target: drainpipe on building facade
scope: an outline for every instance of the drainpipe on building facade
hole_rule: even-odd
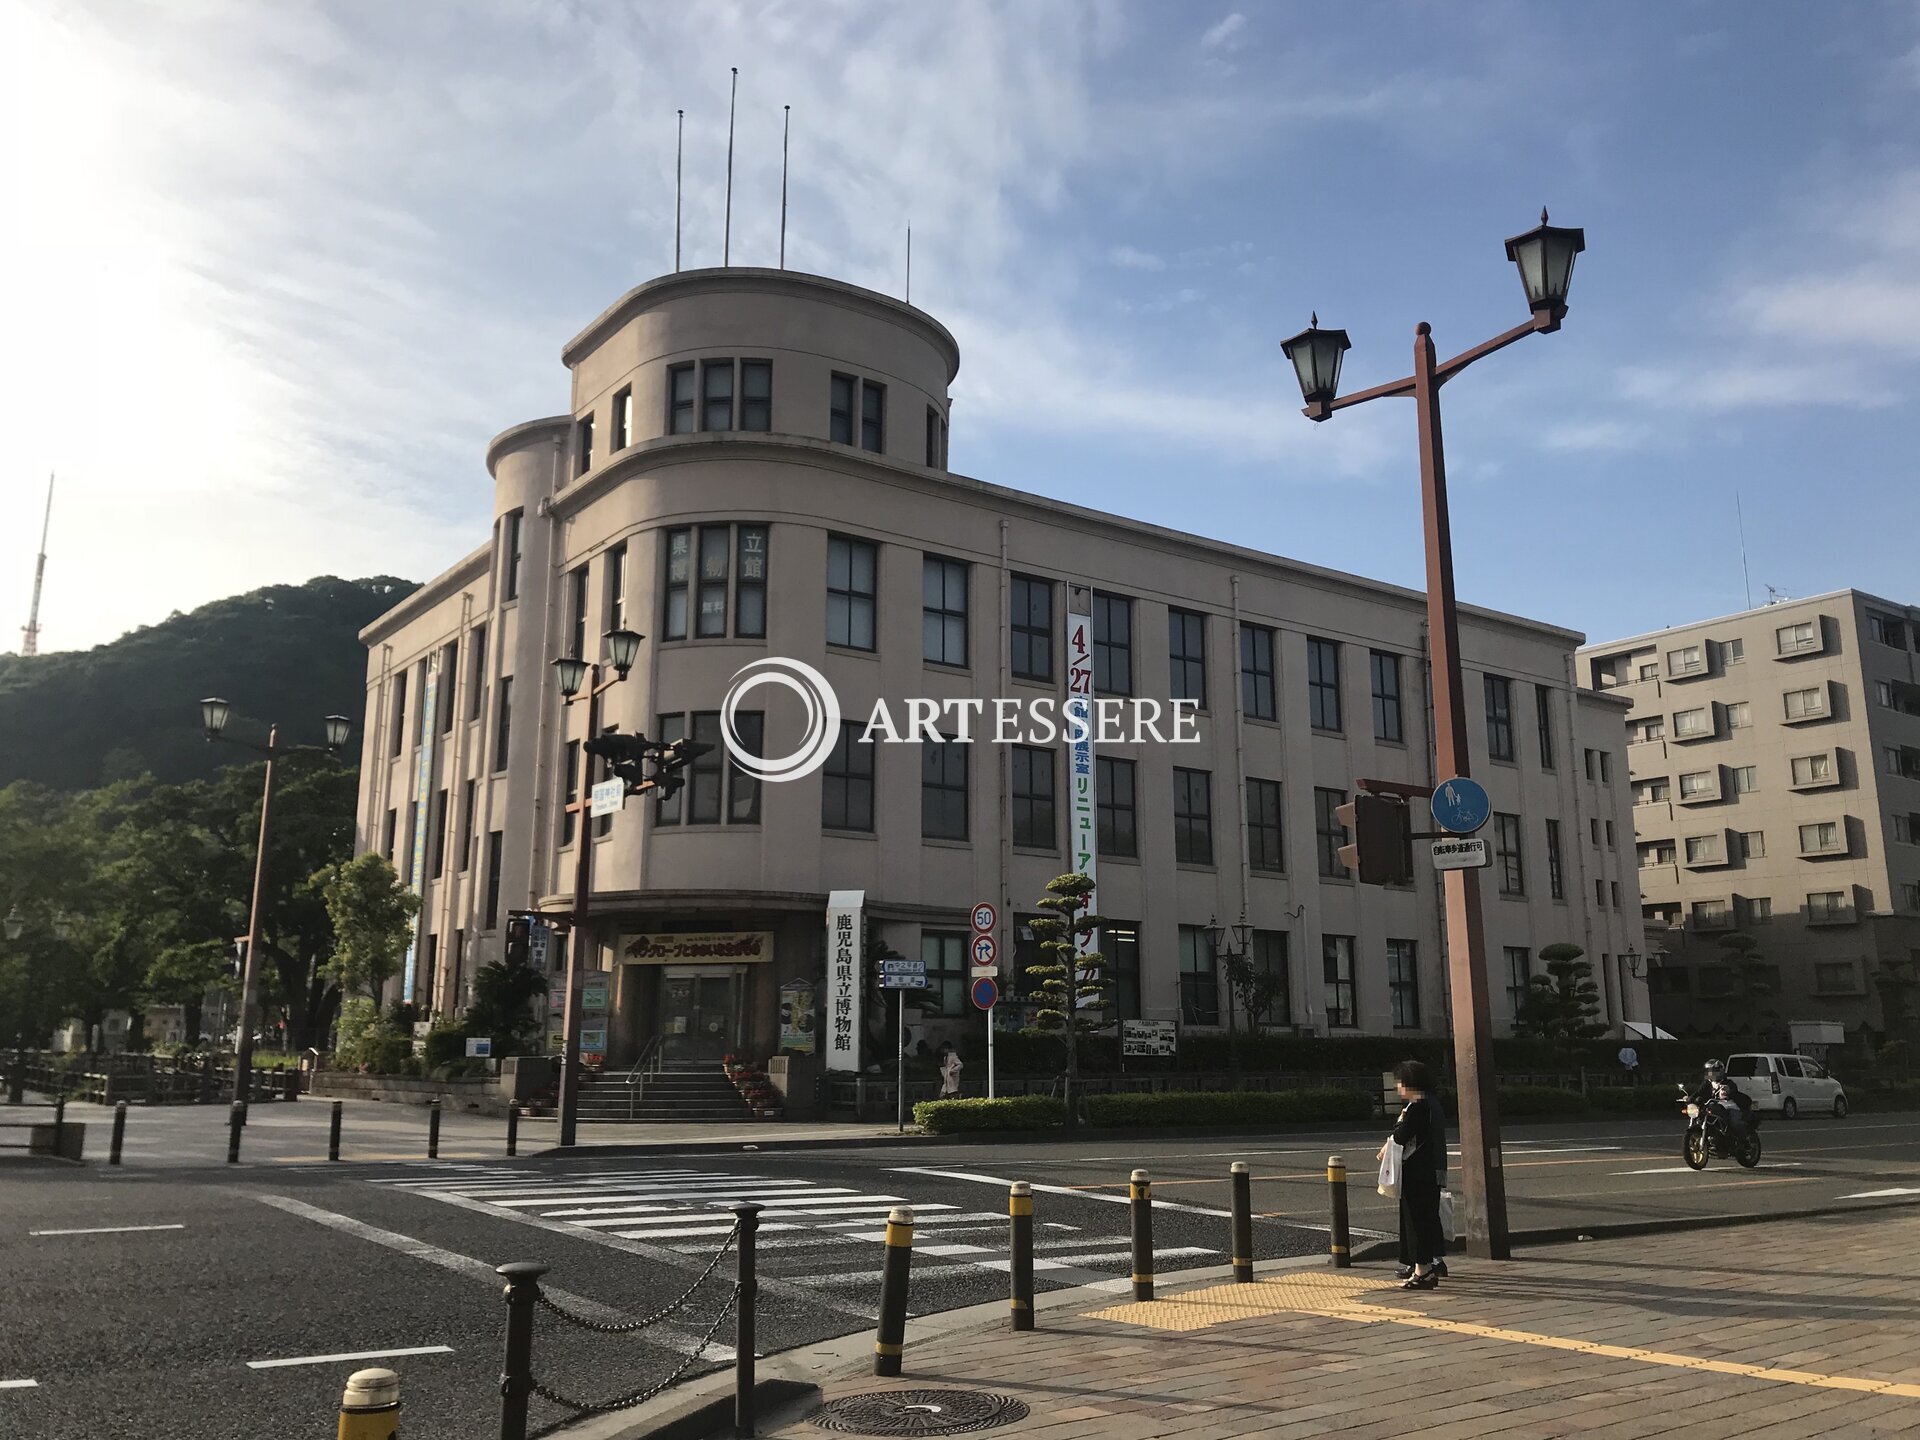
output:
[[[559,487],[568,449],[565,437],[554,440],[549,489],[535,509],[536,518],[546,521],[546,561],[543,569],[538,647],[532,674],[537,715],[530,807],[533,818],[530,840],[526,908],[536,908],[542,886],[550,893],[558,893],[559,872],[550,869],[553,841],[549,799],[552,765],[550,742],[554,715],[561,711],[556,691],[551,690],[549,661],[559,654],[560,608],[553,603],[560,552],[560,521],[553,513],[551,500]],[[523,623],[520,648],[525,650],[527,627]],[[523,620],[529,607],[523,594],[521,605]],[[549,954],[549,975],[553,974],[553,955]],[[578,937],[569,936],[568,945],[576,944]]]
[[[1582,802],[1585,780],[1583,747],[1577,725],[1577,697],[1569,689],[1564,707],[1567,756],[1565,771],[1569,778],[1574,798],[1574,823],[1573,849],[1582,857],[1580,868],[1579,908],[1583,918],[1582,931],[1583,949],[1596,968],[1600,968],[1597,953],[1593,950],[1594,921],[1593,908],[1589,908],[1588,899],[1593,893],[1592,882],[1597,877],[1589,873],[1585,858],[1592,847],[1591,829]],[[1608,1024],[1612,1023],[1610,1004],[1606,997],[1609,983],[1606,970],[1601,968],[1603,1005],[1609,1005]],[[1573,680],[1572,659],[1570,654],[1565,661],[1569,683]],[[1563,834],[1563,869],[1566,861],[1567,837]],[[1582,759],[1577,766],[1573,758],[1577,751]],[[1604,868],[1603,853],[1596,868]]]
[[[1230,709],[1234,719],[1234,772],[1236,785],[1239,847],[1239,914],[1244,922],[1249,914],[1250,886],[1250,864],[1248,836],[1247,779],[1245,759],[1245,726],[1244,707],[1236,698]],[[1241,621],[1241,577],[1237,572],[1230,575],[1232,629],[1228,651],[1229,671],[1239,642]],[[1249,1034],[1258,1034],[1253,1016],[1248,1016]],[[1289,973],[1289,1008],[1291,1012],[1292,977]],[[1289,967],[1291,971],[1291,945],[1289,945]]]
[[[1012,822],[1011,815],[1011,746],[994,745],[998,754],[999,798],[998,885],[1002,922],[1000,941],[1002,992],[1011,992],[1015,979],[1018,925],[1011,889]],[[997,696],[1011,695],[1011,674],[1010,521],[1003,517],[999,521],[999,676]],[[994,1010],[984,1011],[988,1037],[988,1094],[993,1095],[997,1090],[992,1034],[995,1023]],[[1068,786],[1063,786],[1060,794],[1068,793],[1072,777],[1067,776]],[[1068,596],[1067,582],[1063,582],[1062,601]]]

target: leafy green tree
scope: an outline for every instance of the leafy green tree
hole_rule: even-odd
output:
[[[472,1001],[467,1010],[464,1031],[467,1035],[492,1037],[494,1056],[519,1054],[529,1050],[542,1031],[542,1016],[532,1008],[532,1001],[546,997],[546,978],[526,965],[509,965],[495,960],[481,967],[474,977]]]
[[[1033,1008],[1029,1028],[1063,1038],[1065,1047],[1064,1094],[1066,1125],[1077,1125],[1078,1039],[1110,1022],[1106,1017],[1110,989],[1100,952],[1078,949],[1081,938],[1096,933],[1102,921],[1089,910],[1095,882],[1078,872],[1061,875],[1048,883],[1048,893],[1036,905],[1049,913],[1030,922],[1046,960],[1025,969],[1032,987],[1025,999]]]
[[[1733,976],[1733,996],[1742,1037],[1758,1036],[1765,1023],[1777,1022],[1777,1015],[1765,1006],[1765,1002],[1777,993],[1776,971],[1759,954],[1759,942],[1745,932],[1734,932],[1722,937],[1718,943]]]
[[[1599,1019],[1600,993],[1593,977],[1593,967],[1580,947],[1562,941],[1542,948],[1539,956],[1548,974],[1531,977],[1514,1022],[1515,1036],[1549,1041],[1568,1054],[1579,1044],[1602,1037],[1608,1029]]]
[[[412,935],[413,921],[420,908],[420,898],[405,887],[391,864],[379,854],[367,853],[327,867],[313,876],[314,885],[321,891],[333,929],[333,953],[323,969],[346,993],[377,997],[381,985],[399,971]]]

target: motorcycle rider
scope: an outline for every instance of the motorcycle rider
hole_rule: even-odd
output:
[[[1709,1059],[1703,1068],[1703,1080],[1698,1091],[1688,1093],[1689,1102],[1719,1110],[1727,1123],[1730,1138],[1737,1140],[1745,1134],[1748,1125],[1747,1116],[1752,1100],[1728,1078],[1724,1063],[1717,1059]]]

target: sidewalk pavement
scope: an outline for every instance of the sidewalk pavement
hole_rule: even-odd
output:
[[[827,1398],[903,1389],[964,1389],[1014,1397],[1031,1412],[994,1433],[1048,1440],[1336,1436],[1344,1440],[1381,1440],[1417,1433],[1425,1440],[1536,1440],[1564,1436],[1617,1440],[1683,1433],[1691,1440],[1874,1437],[1920,1431],[1920,1300],[1911,1281],[1920,1215],[1883,1213],[1531,1249],[1504,1265],[1458,1258],[1437,1292],[1401,1291],[1389,1263],[1336,1271],[1319,1262],[1266,1269],[1256,1282],[1165,1285],[1152,1303],[1084,1290],[1043,1297],[1036,1331],[1020,1335],[980,1313],[909,1321],[903,1379],[873,1378],[870,1333],[763,1362],[761,1374],[816,1379]],[[790,1415],[762,1425],[762,1435],[816,1439],[826,1431]]]

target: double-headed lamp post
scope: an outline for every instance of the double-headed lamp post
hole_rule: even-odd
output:
[[[1225,983],[1229,1037],[1229,1059],[1237,1082],[1240,1066],[1238,1044],[1236,992],[1236,966],[1247,962],[1252,928],[1242,913],[1242,920],[1230,927],[1221,926],[1216,918],[1211,918],[1204,932],[1212,955]]]
[[[235,1101],[249,1100],[256,1008],[263,902],[269,844],[275,761],[282,756],[303,753],[337,754],[345,744],[351,731],[351,721],[343,715],[324,716],[324,746],[280,744],[277,724],[270,725],[265,745],[229,737],[225,732],[232,706],[224,698],[210,697],[201,701],[203,732],[208,742],[221,741],[255,751],[266,757],[255,872],[241,977],[241,1021],[236,1050],[233,1097]]]
[[[1406,396],[1416,402],[1427,569],[1428,625],[1432,650],[1436,759],[1439,781],[1470,775],[1439,400],[1440,387],[1471,364],[1532,334],[1556,332],[1562,320],[1575,257],[1585,248],[1582,229],[1551,226],[1543,208],[1540,226],[1506,241],[1506,254],[1518,267],[1531,314],[1529,321],[1443,362],[1437,361],[1429,323],[1417,325],[1412,376],[1343,397],[1337,395],[1342,357],[1351,344],[1344,330],[1320,330],[1315,315],[1311,327],[1283,343],[1283,349],[1295,366],[1309,419],[1319,422],[1338,410],[1374,399]],[[1465,1230],[1469,1253],[1481,1258],[1508,1259],[1510,1250],[1498,1122],[1485,946],[1477,870],[1449,870],[1444,877],[1459,1106]]]
[[[577,983],[588,915],[593,844],[588,819],[590,811],[589,756],[582,746],[576,801],[567,808],[578,815],[575,830],[576,859],[573,898],[569,917],[559,1103],[559,1145],[570,1146],[576,1144],[579,1077],[579,1023],[580,1001]],[[605,634],[606,661],[614,673],[603,679],[601,665],[573,655],[552,661],[564,707],[582,700],[587,706],[584,740],[591,740],[600,732],[599,698],[603,692],[627,678],[644,637],[632,630],[618,629]]]

